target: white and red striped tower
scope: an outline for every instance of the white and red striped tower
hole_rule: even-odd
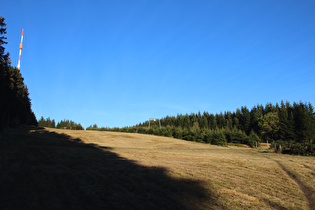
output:
[[[19,57],[17,68],[20,69],[20,63],[21,57],[21,53],[23,45],[23,39],[24,29],[22,29],[22,33],[20,46]]]

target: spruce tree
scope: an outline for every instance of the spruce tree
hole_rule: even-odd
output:
[[[210,114],[208,118],[208,124],[209,126],[208,127],[213,130],[215,130],[217,126],[217,123],[214,115],[212,114]]]
[[[225,115],[226,124],[226,128],[230,130],[234,127],[233,126],[232,113],[230,112],[225,112],[224,116]]]
[[[288,121],[289,119],[288,110],[285,105],[283,101],[281,101],[281,106],[279,112],[279,126],[280,124],[279,133],[279,140],[285,141],[287,139],[288,127]]]
[[[306,105],[301,102],[298,104],[299,103],[294,103],[293,106],[294,112],[294,116],[296,135],[296,140],[301,143],[302,143],[306,142],[308,137],[307,138],[308,120],[308,109]]]
[[[208,128],[208,122],[206,114],[206,112],[204,112],[203,116],[202,114],[200,121],[199,119],[199,124],[201,129],[205,129]]]
[[[240,118],[241,130],[243,130],[248,136],[250,132],[250,113],[247,107],[245,106],[243,107],[241,107],[241,114]]]
[[[288,120],[286,126],[286,140],[290,142],[291,141],[296,141],[296,134],[295,125],[294,114],[291,108],[289,108],[288,111]]]
[[[255,105],[251,110],[250,113],[250,130],[253,130],[255,133],[259,135],[260,133],[260,129],[258,124],[259,122],[259,116],[258,107],[257,109]]]
[[[241,109],[237,108],[234,116],[235,116],[234,120],[235,126],[237,129],[242,129],[241,118],[242,118],[241,114],[242,115],[240,110]]]
[[[307,129],[307,139],[309,144],[312,144],[314,142],[315,136],[315,115],[313,105],[312,107],[311,103],[308,103],[308,114],[307,127],[306,125]]]
[[[184,128],[189,129],[191,125],[190,124],[190,118],[188,114],[187,113],[184,117],[183,115],[183,126]]]

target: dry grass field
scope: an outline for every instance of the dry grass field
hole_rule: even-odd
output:
[[[138,134],[91,131],[78,131],[53,129],[25,128],[6,131],[0,135],[0,167],[1,171],[0,208],[5,209],[315,209],[315,158],[267,153],[265,147],[254,149],[234,146],[222,147],[186,141],[170,138]]]

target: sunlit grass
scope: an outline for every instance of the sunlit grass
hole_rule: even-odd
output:
[[[221,147],[169,138],[146,135],[121,133],[85,131],[58,131],[80,138],[84,141],[112,147],[117,154],[129,159],[134,160],[143,165],[150,166],[159,166],[167,168],[170,175],[179,178],[186,178],[204,181],[205,185],[215,190],[217,197],[219,203],[229,208],[249,208],[253,207],[262,208],[278,208],[301,209],[307,209],[310,205],[299,185],[278,165],[277,161],[282,164],[288,170],[299,180],[312,191],[312,195],[307,195],[314,198],[315,187],[315,158],[298,156],[285,155],[270,153],[266,153],[266,147],[255,149],[241,147],[241,145],[225,147]]]
[[[254,208],[263,209],[308,209],[312,204],[309,199],[314,198],[315,184],[315,157],[307,157],[284,155],[272,153],[266,153],[266,147],[256,149],[234,146],[222,147],[170,138],[147,135],[123,133],[88,131],[79,131],[50,129],[46,129],[46,131],[69,135],[73,139],[80,139],[83,143],[90,144],[95,144],[93,147],[106,151],[110,148],[111,152],[124,159],[143,167],[153,168],[156,167],[165,169],[165,174],[175,180],[185,183],[185,180],[191,180],[202,184],[208,194],[206,199],[200,199],[193,197],[188,197],[183,204],[187,208],[214,209],[223,209],[221,208],[234,209]],[[134,175],[136,179],[128,178],[129,184],[137,188],[141,189],[141,184],[137,183],[142,175],[140,170]],[[59,136],[54,137],[48,136],[48,141],[52,141],[58,140]],[[76,149],[72,147],[71,151],[76,154]],[[87,153],[84,155],[94,157],[93,154]],[[45,155],[50,156],[43,151],[41,155]],[[165,189],[165,193],[172,190],[170,189]],[[62,140],[57,142],[62,145]]]

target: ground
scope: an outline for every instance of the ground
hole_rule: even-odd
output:
[[[232,146],[224,147],[150,135],[92,131],[77,131],[29,127],[27,128],[11,129],[0,135],[0,168],[2,172],[0,179],[0,209],[7,209],[119,209],[260,209],[314,209],[315,203],[315,157],[294,156],[271,153],[266,153],[266,146],[256,149]]]

